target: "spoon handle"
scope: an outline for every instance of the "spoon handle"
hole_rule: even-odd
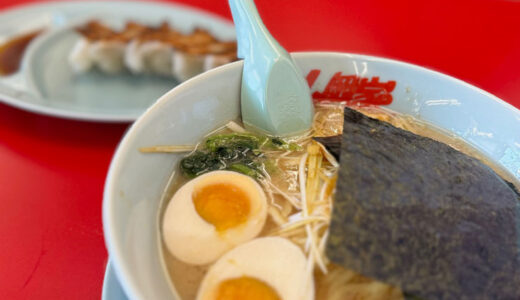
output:
[[[229,3],[231,10],[237,33],[237,41],[238,47],[237,54],[239,58],[248,59],[255,53],[259,53],[263,55],[267,53],[272,53],[272,55],[288,55],[288,54],[271,35],[263,23],[257,10],[253,0],[229,0]]]

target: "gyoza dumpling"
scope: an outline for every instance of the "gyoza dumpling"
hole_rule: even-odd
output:
[[[203,70],[206,71],[217,67],[234,61],[237,59],[236,54],[236,42],[219,42],[213,43],[208,46],[208,52],[205,56],[203,67]]]
[[[164,22],[157,28],[150,28],[140,36],[132,40],[129,44],[126,50],[125,59],[126,66],[134,73],[149,73],[163,75],[167,76],[172,74],[172,65],[174,50],[171,40],[175,39],[181,34],[170,28],[168,23]]]
[[[80,38],[72,50],[68,58],[69,63],[74,71],[80,73],[89,71],[92,67],[93,63],[91,58],[89,49],[91,44],[86,38]]]
[[[143,73],[149,73],[163,75],[172,75],[172,65],[174,50],[172,46],[160,41],[144,41],[134,40],[126,47],[125,60],[126,66],[134,73],[138,74]]]
[[[173,74],[178,80],[182,81],[186,80],[203,72],[204,68],[205,54],[207,54],[208,46],[213,43],[217,42],[215,38],[207,31],[199,28],[196,28],[192,34],[180,37],[174,41],[175,47],[178,49],[174,52],[173,59]]]
[[[89,49],[90,57],[94,65],[102,71],[106,73],[113,74],[123,71],[125,67],[124,62],[124,57],[125,53],[126,43],[118,41],[105,41],[101,40],[103,41],[98,41],[91,44]]]
[[[108,27],[97,21],[91,21],[83,26],[76,28],[77,32],[81,34],[82,38],[77,42],[69,57],[69,61],[73,69],[79,72],[83,72],[87,71],[94,66],[104,72],[113,74],[124,70],[124,55],[126,47],[129,41],[145,31],[148,27],[132,22],[128,22],[123,30],[118,32]]]
[[[183,51],[175,51],[173,55],[173,69],[172,69],[174,77],[180,81],[184,81],[201,73],[204,71],[203,67],[205,58],[204,55],[192,53],[187,53]]]

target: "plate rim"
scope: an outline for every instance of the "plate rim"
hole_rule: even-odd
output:
[[[110,258],[108,258],[105,269],[101,294],[101,300],[129,300],[125,293],[122,287],[116,274]],[[121,293],[123,294],[120,296],[125,298],[113,299],[109,298],[110,292],[108,292],[113,289],[120,289]],[[113,286],[116,285],[118,286]]]

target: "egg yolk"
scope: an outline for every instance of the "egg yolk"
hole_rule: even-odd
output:
[[[239,278],[229,279],[224,281],[219,284],[215,300],[245,300],[243,299],[252,300],[279,300],[281,299],[277,292],[270,286],[266,283],[260,280],[250,277],[244,276]]]
[[[193,198],[193,202],[196,210],[200,217],[209,223],[215,226],[217,231],[223,231],[237,226],[247,221],[250,211],[250,202],[247,195],[242,189],[235,185],[227,183],[219,183],[204,186],[194,192]]]

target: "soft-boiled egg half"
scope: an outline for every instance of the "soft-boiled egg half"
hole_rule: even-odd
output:
[[[199,287],[196,300],[237,300],[241,299],[256,300],[309,300],[314,298],[314,283],[312,274],[307,268],[307,260],[300,248],[288,240],[280,237],[266,237],[254,239],[231,250],[221,257],[208,271]]]
[[[210,263],[218,259],[222,254],[238,245],[250,240],[257,236],[265,224],[267,213],[267,203],[265,193],[259,184],[250,177],[239,173],[228,171],[213,171],[200,176],[186,183],[175,193],[167,207],[163,220],[163,238],[169,251],[180,260],[190,264],[201,265]]]

